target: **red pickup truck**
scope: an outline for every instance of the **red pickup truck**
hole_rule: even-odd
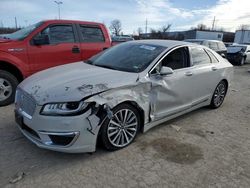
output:
[[[36,72],[55,66],[80,61],[85,60],[98,53],[110,47],[111,45],[111,39],[107,29],[104,25],[100,23],[80,21],[60,20],[49,20],[45,21],[42,21],[11,34],[0,36],[0,106],[7,105],[13,102],[17,85],[25,78]]]

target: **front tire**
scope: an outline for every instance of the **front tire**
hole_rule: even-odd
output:
[[[212,98],[210,105],[210,107],[214,109],[219,108],[222,104],[226,95],[227,91],[227,86],[226,81],[222,80],[221,83],[220,81],[218,85],[217,85]]]
[[[18,84],[19,83],[15,76],[14,76],[10,73],[6,71],[2,70],[0,70],[0,106],[3,106],[8,105],[14,102],[15,95],[15,91]]]
[[[101,130],[101,140],[103,144],[104,147],[108,150],[116,150],[121,149],[127,146],[132,143],[137,135],[140,125],[140,117],[137,109],[134,107],[128,104],[121,104],[116,107],[111,111],[113,111],[113,115],[112,119],[106,118],[106,119],[103,124]]]

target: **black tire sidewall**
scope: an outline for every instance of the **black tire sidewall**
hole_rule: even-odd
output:
[[[108,150],[118,150],[124,148],[128,146],[133,142],[137,135],[140,129],[141,123],[140,115],[137,109],[131,105],[127,104],[121,104],[119,105],[118,105],[114,108],[112,110],[113,113],[115,113],[120,110],[123,109],[128,109],[132,111],[133,111],[137,118],[138,124],[137,128],[137,132],[135,136],[131,142],[127,145],[123,147],[117,147],[115,146],[111,143],[110,142],[107,135],[107,131],[110,119],[108,118],[107,117],[103,124],[100,131],[101,131],[100,133],[101,141],[104,147]]]
[[[3,70],[0,70],[0,78],[3,78],[9,81],[11,85],[12,89],[12,92],[10,96],[8,96],[10,97],[4,100],[5,101],[0,101],[0,106],[5,106],[10,104],[14,102],[15,96],[15,92],[17,87],[19,83],[15,76],[8,72]]]

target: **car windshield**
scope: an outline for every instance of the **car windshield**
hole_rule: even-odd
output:
[[[233,46],[229,46],[227,49],[227,52],[230,53],[234,53],[242,51],[245,52],[247,47],[245,46],[241,46],[239,45],[235,46],[237,45]]]
[[[10,34],[5,35],[1,36],[4,38],[16,40],[22,40],[27,37],[30,33],[40,26],[43,22],[38,22],[38,23],[31,25],[15,32]]]
[[[167,47],[157,45],[138,43],[131,42],[127,42],[113,47],[104,52],[93,57],[88,60],[87,63],[97,66],[103,67],[116,70],[128,72],[132,72],[136,73],[141,72],[146,69],[153,60],[163,52],[166,48]]]

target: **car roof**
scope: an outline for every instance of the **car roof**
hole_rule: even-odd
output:
[[[131,43],[145,44],[152,45],[157,45],[165,47],[170,48],[183,45],[189,45],[196,46],[198,45],[194,45],[194,44],[182,41],[168,40],[139,40],[135,41],[131,41]]]
[[[104,24],[96,22],[85,21],[75,20],[61,20],[63,19],[57,20],[53,20],[53,19],[51,20],[43,20],[42,22],[48,23],[50,24],[59,23],[63,23],[61,22],[66,23],[74,23],[83,24],[98,25],[104,25]]]

